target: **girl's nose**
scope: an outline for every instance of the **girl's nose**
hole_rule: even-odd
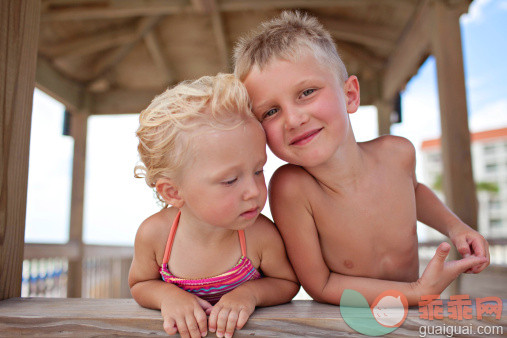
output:
[[[246,200],[258,197],[260,193],[260,188],[254,177],[251,177],[246,184],[245,190],[243,196],[244,200]]]

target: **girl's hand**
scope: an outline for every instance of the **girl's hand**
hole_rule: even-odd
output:
[[[460,260],[444,262],[449,253],[451,248],[450,244],[443,242],[438,247],[434,256],[428,264],[422,275],[416,283],[415,287],[419,296],[441,294],[446,287],[462,273],[483,264],[488,260],[484,257],[470,256],[463,258]]]
[[[477,265],[465,272],[478,273],[483,270],[488,266],[490,262],[489,245],[485,238],[481,234],[467,226],[467,227],[459,231],[455,232],[450,232],[449,235],[451,240],[463,258],[465,258],[471,255],[479,257],[483,257],[487,259],[483,264]]]
[[[247,292],[241,292],[241,287],[231,291],[223,296],[218,303],[214,305],[211,311],[209,319],[209,328],[210,332],[216,332],[217,337],[224,337],[231,338],[235,329],[240,329],[244,326],[248,319],[255,309],[256,303],[254,296]]]
[[[213,306],[208,302],[200,298],[185,291],[181,290],[183,292],[174,293],[164,299],[161,304],[161,312],[164,320],[163,327],[167,334],[173,335],[179,332],[181,337],[203,337],[207,335],[207,313],[209,314]]]

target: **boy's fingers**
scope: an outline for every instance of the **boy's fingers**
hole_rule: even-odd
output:
[[[237,323],[236,325],[237,329],[242,329],[243,327],[246,323],[249,317],[248,313],[244,310],[241,310],[239,314]]]
[[[485,262],[486,258],[482,257],[473,256],[469,256],[469,257],[459,260],[452,262],[453,264],[453,269],[456,274],[459,274],[473,268],[478,265],[482,265]]]
[[[230,310],[226,308],[222,308],[222,309],[218,315],[216,333],[217,337],[223,337],[225,333],[226,326],[229,313]]]
[[[169,335],[173,335],[177,333],[178,331],[175,320],[171,318],[167,319],[165,319],[163,325],[164,331]]]
[[[446,242],[442,242],[438,247],[434,256],[435,259],[439,262],[443,263],[447,257],[450,251],[450,245]]]
[[[178,331],[181,337],[188,337],[190,336],[185,319],[183,318],[176,320],[176,322]]]
[[[196,298],[198,303],[202,308],[205,312],[208,315],[213,307],[209,302],[201,298],[197,297]]]
[[[457,250],[463,258],[465,258],[472,254],[471,253],[471,252],[469,244],[465,241],[460,241],[460,243],[457,243],[456,248]]]
[[[210,332],[216,332],[217,324],[217,319],[219,311],[219,308],[215,305],[211,310],[208,321],[208,328]]]
[[[201,337],[201,333],[198,326],[196,319],[193,315],[190,315],[186,317],[186,327],[187,325],[189,335],[193,338],[197,338]]]

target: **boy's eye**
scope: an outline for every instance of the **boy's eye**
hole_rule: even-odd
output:
[[[237,178],[235,178],[230,180],[224,181],[221,183],[225,185],[230,185],[234,184],[237,180]]]
[[[257,171],[256,170],[255,175],[259,175],[263,174],[263,169],[261,169]]]
[[[277,113],[278,111],[278,109],[277,108],[273,108],[269,110],[264,114],[263,118],[266,118],[271,116]]]
[[[302,92],[302,95],[303,97],[308,96],[314,92],[316,90],[312,88],[313,89],[307,89]]]

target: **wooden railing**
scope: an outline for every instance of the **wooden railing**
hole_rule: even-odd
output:
[[[79,247],[76,243],[58,244],[35,244],[27,243],[25,247],[23,274],[22,297],[34,296],[43,297],[67,297],[68,262],[79,259]],[[81,298],[131,298],[127,281],[129,269],[133,254],[133,247],[121,246],[83,245],[83,269]],[[501,239],[490,239],[491,265],[507,273],[507,238]],[[422,264],[426,264],[429,259],[433,256],[437,247],[442,241],[431,241],[429,242],[419,243],[419,255]]]
[[[23,275],[22,296],[67,297],[68,262],[83,259],[83,269],[81,298],[130,298],[130,293],[127,281],[129,269],[133,254],[133,247],[121,246],[84,245],[82,259],[79,254],[79,245],[75,243],[59,244],[38,244],[26,243],[24,252]]]

